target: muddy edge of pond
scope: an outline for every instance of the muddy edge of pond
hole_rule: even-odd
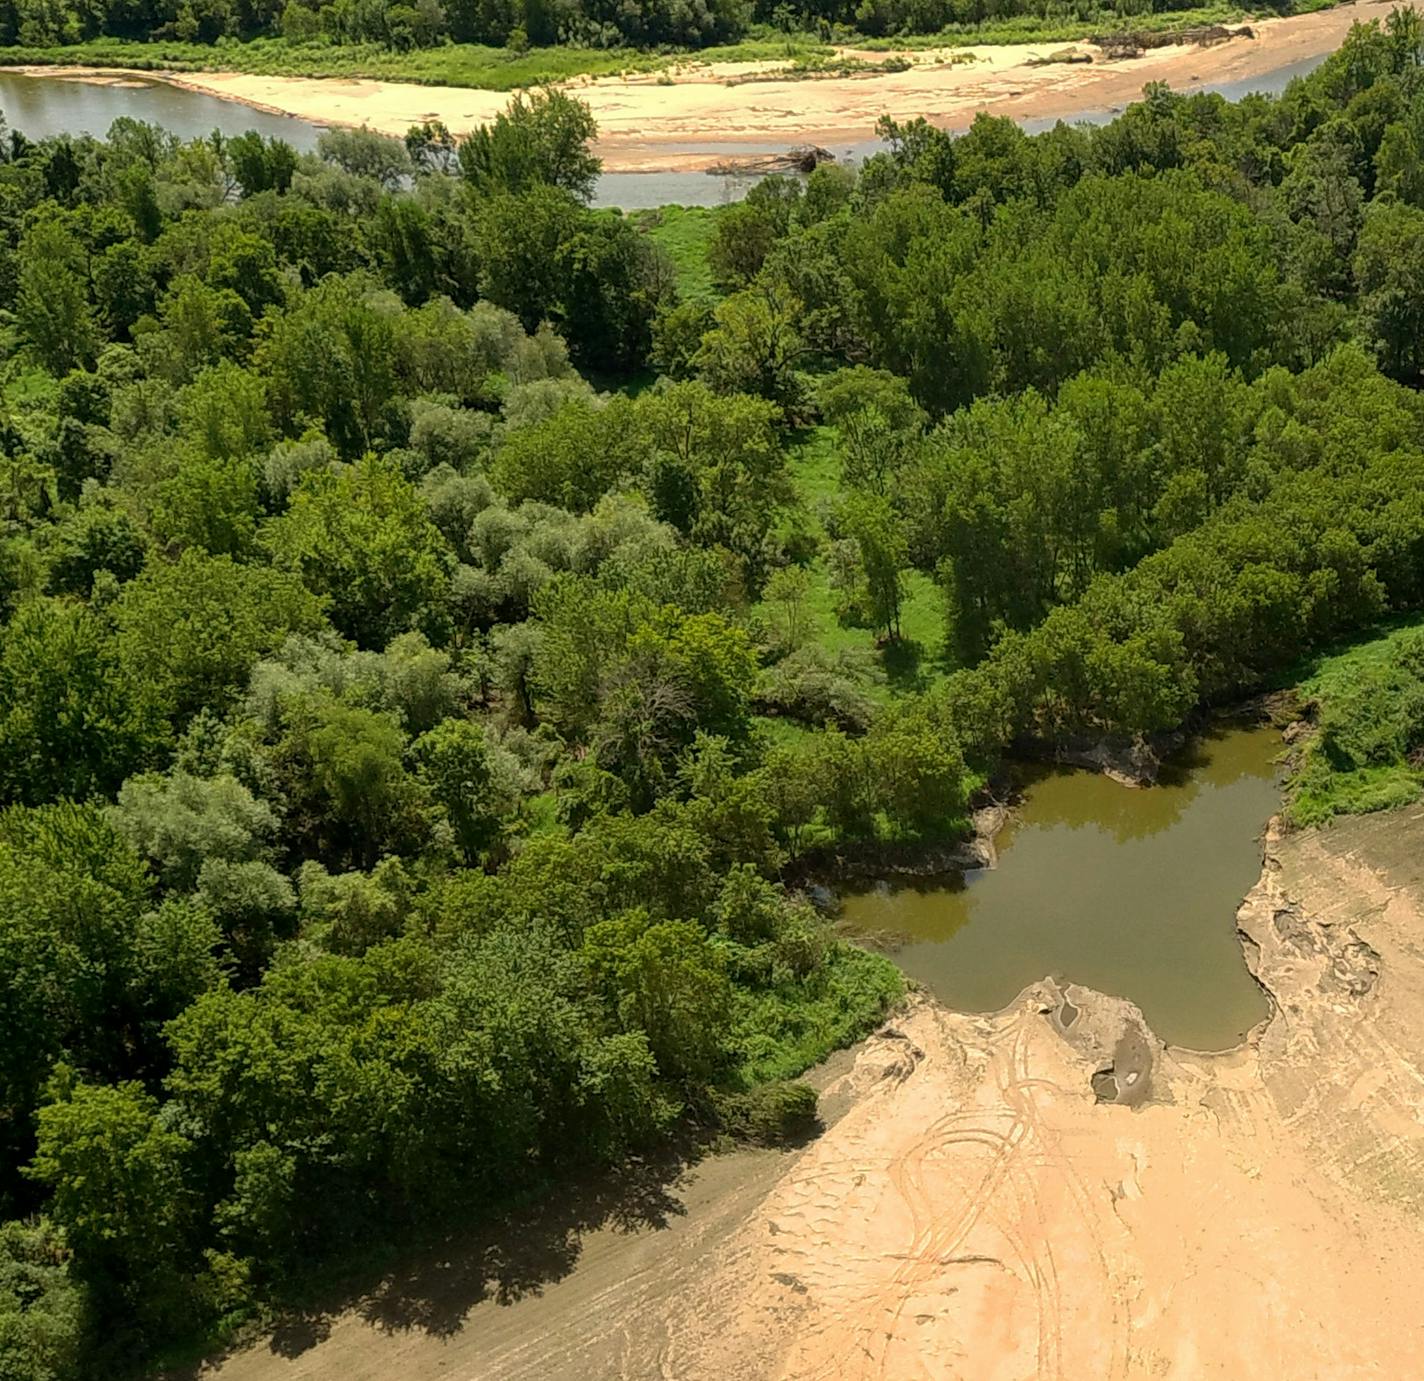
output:
[[[1266,1000],[1266,1013],[1235,1045],[1219,1050],[1199,1050],[1159,1039],[1138,1006],[1129,1000],[1049,977],[1029,983],[994,1015],[1005,1014],[1034,998],[1055,1032],[1094,1068],[1089,1084],[1098,1102],[1136,1108],[1168,1096],[1159,1077],[1162,1059],[1181,1056],[1207,1060],[1227,1059],[1257,1047],[1282,1008],[1280,998],[1263,976],[1260,927],[1249,927],[1245,918],[1268,905],[1262,897],[1275,898],[1274,879],[1280,870],[1276,847],[1286,830],[1279,812],[1263,824],[1260,877],[1237,906],[1235,933],[1245,969]],[[1144,746],[1105,739],[1019,755],[1019,760],[1045,760],[1099,771],[1129,788],[1151,786],[1162,761],[1214,727],[1255,723],[1280,730],[1283,747],[1295,747],[1309,730],[1295,692],[1271,692],[1215,713],[1205,714]],[[800,884],[809,898],[822,909],[834,910],[840,899],[828,884],[916,876],[933,876],[998,865],[994,838],[1009,820],[1015,793],[1007,776],[985,788],[986,801],[971,813],[972,836],[951,844],[889,851],[861,851],[827,860]],[[908,1003],[928,1002],[958,1013],[911,979]],[[1126,761],[1145,762],[1149,753],[1154,764],[1148,778],[1117,770]],[[893,948],[895,937],[885,936],[884,947]],[[1131,759],[1123,756],[1124,746],[1135,751]]]

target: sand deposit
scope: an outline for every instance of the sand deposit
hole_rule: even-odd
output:
[[[1066,47],[1061,41],[862,55],[873,61],[900,55],[912,64],[903,72],[818,79],[744,81],[775,75],[776,63],[687,64],[670,73],[576,80],[566,85],[588,102],[601,130],[597,148],[609,171],[687,171],[712,166],[723,154],[680,150],[689,143],[836,146],[870,139],[882,113],[904,120],[922,115],[943,126],[965,125],[981,110],[1022,119],[1065,118],[1126,105],[1150,82],[1165,81],[1178,88],[1257,77],[1337,48],[1354,22],[1387,16],[1389,3],[1358,3],[1293,18],[1266,20],[1251,26],[1254,35],[1207,46],[1175,44],[1149,50],[1137,58],[1108,58],[1086,45],[1076,46],[1093,61],[1041,63]],[[168,78],[182,86],[321,124],[361,126],[402,137],[413,124],[437,118],[458,135],[492,119],[510,99],[505,93],[384,81],[193,73]],[[50,75],[103,75],[80,69],[42,69]]]
[[[1249,961],[1276,1008],[1243,1048],[1212,1057],[1161,1047],[1132,1006],[1079,988],[1037,984],[999,1015],[970,1018],[919,999],[828,1077],[829,1130],[799,1153],[743,1153],[715,1159],[669,1195],[680,1206],[658,1230],[614,1220],[584,1238],[583,1258],[499,1303],[485,1268],[478,1291],[447,1261],[444,1294],[437,1271],[391,1279],[358,1306],[321,1321],[310,1346],[255,1344],[220,1367],[221,1381],[362,1381],[394,1377],[559,1381],[603,1377],[768,1381],[772,1378],[1017,1381],[1033,1378],[1409,1378],[1420,1374],[1424,1327],[1417,1305],[1424,1259],[1424,813],[1405,812],[1293,837],[1269,836],[1266,869],[1238,916]],[[419,1297],[430,1312],[392,1307]]]

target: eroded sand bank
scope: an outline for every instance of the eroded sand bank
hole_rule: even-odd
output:
[[[1238,916],[1249,960],[1276,1009],[1239,1051],[1207,1057],[1161,1047],[1129,1003],[1041,983],[994,1017],[961,1016],[921,999],[861,1048],[825,1096],[834,1125],[799,1154],[748,1153],[712,1161],[682,1192],[689,1211],[660,1232],[611,1225],[589,1236],[581,1262],[507,1303],[444,1300],[438,1322],[392,1307],[399,1281],[323,1325],[324,1339],[309,1347],[259,1343],[220,1367],[221,1381],[365,1381],[391,1377],[574,1381],[593,1376],[711,1381],[957,1378],[991,1381],[1292,1376],[1338,1380],[1417,1377],[1424,1351],[1424,1071],[1424,812],[1405,812],[1269,842],[1267,867]]]
[[[1390,3],[1357,3],[1294,18],[1266,20],[1252,26],[1256,36],[1206,46],[1176,45],[1150,50],[1138,59],[1104,59],[1094,49],[1092,63],[1034,66],[1033,62],[1065,47],[1061,42],[908,52],[911,69],[881,76],[726,83],[776,68],[776,63],[689,65],[675,71],[670,85],[657,75],[576,80],[566,85],[589,103],[600,129],[598,149],[609,171],[695,170],[709,165],[714,156],[677,150],[687,143],[790,145],[813,142],[831,147],[870,138],[882,113],[905,119],[923,115],[941,125],[963,125],[979,110],[1026,119],[1063,117],[1117,107],[1136,99],[1145,83],[1162,80],[1180,88],[1199,82],[1221,83],[1256,77],[1336,49],[1354,22],[1386,16]],[[166,78],[196,90],[322,124],[360,126],[402,137],[412,124],[439,118],[457,135],[492,119],[510,98],[504,93],[383,81],[196,73]],[[89,69],[38,69],[50,75],[103,76]]]

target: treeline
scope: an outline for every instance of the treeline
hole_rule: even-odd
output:
[[[277,36],[296,43],[377,44],[400,52],[457,42],[523,49],[529,45],[567,44],[595,48],[678,46],[694,48],[735,41],[753,30],[809,31],[830,39],[865,35],[932,34],[951,26],[967,27],[1027,17],[1051,21],[1095,21],[1112,28],[1154,13],[1193,8],[1193,0],[1146,5],[1142,0],[1105,0],[1068,9],[1047,0],[774,0],[644,0],[614,4],[606,0],[420,0],[392,4],[387,0],[254,0],[140,0],[118,4],[74,4],[67,0],[4,0],[0,5],[0,44],[37,48],[70,45],[105,37],[134,41],[163,40],[203,43]]]
[[[900,987],[889,963],[838,942],[783,880],[814,851],[943,839],[959,830],[974,787],[1019,738],[1147,733],[1254,686],[1307,649],[1424,602],[1424,422],[1418,392],[1424,289],[1424,46],[1412,11],[1355,31],[1341,53],[1279,100],[1150,95],[1109,127],[1028,136],[987,118],[958,141],[917,123],[862,169],[771,180],[718,216],[709,254],[723,296],[685,302],[646,222],[588,209],[591,122],[576,101],[539,95],[456,148],[437,126],[398,141],[334,131],[311,157],[254,136],[186,142],[125,120],[105,140],[5,138],[0,166],[0,300],[9,355],[0,428],[0,1235],[0,1377],[112,1376],[178,1337],[285,1298],[311,1270],[375,1235],[481,1210],[659,1140],[679,1118],[771,1136],[808,1111],[785,1081],[875,1020]]]

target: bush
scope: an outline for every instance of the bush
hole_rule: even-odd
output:
[[[45,1219],[30,1222],[11,1221],[0,1225],[0,1381],[58,1381],[76,1374],[82,1349],[84,1289],[69,1278],[68,1266],[69,1254],[62,1233]]]
[[[802,1140],[818,1129],[817,1109],[818,1095],[810,1085],[800,1081],[780,1081],[761,1086],[748,1092],[728,1096],[723,1099],[719,1111],[729,1132],[738,1138],[764,1145],[780,1145]]]
[[[1424,630],[1408,629],[1368,642],[1326,660],[1305,687],[1319,723],[1319,734],[1305,746],[1291,781],[1288,813],[1293,823],[1302,826],[1323,824],[1336,814],[1358,814],[1390,809],[1417,799],[1424,781],[1419,759],[1424,743]]]

